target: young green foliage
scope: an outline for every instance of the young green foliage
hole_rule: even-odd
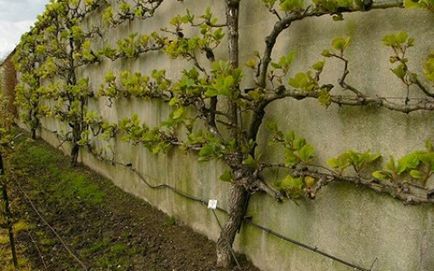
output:
[[[394,53],[388,61],[395,66],[391,70],[395,75],[398,78],[408,87],[418,82],[417,74],[410,71],[408,65],[408,59],[406,55],[408,49],[414,46],[414,38],[409,37],[408,33],[404,32],[400,32],[396,33],[387,35],[383,38],[383,42],[386,46],[391,47]]]
[[[242,73],[241,69],[233,69],[229,63],[224,61],[217,61],[212,64],[212,72],[211,70],[213,76],[205,94],[206,97],[224,96],[231,98],[235,98],[236,92],[235,90],[239,85],[242,78]]]
[[[434,84],[434,50],[427,58],[424,64],[424,73],[427,79],[432,82],[433,86]]]
[[[427,182],[434,172],[434,151],[433,146],[431,141],[426,141],[426,150],[422,151],[418,151],[412,152],[402,157],[396,161],[392,156],[390,159],[382,170],[376,171],[372,173],[373,177],[377,179],[382,181],[403,182],[403,181],[420,183],[425,186]]]
[[[166,74],[165,70],[153,70],[151,75],[143,75],[139,72],[134,73],[127,71],[122,71],[118,79],[112,72],[108,72],[105,77],[105,83],[101,85],[97,93],[99,97],[103,96],[108,98],[111,106],[113,100],[121,97],[152,98],[156,98],[166,100],[168,101],[170,89],[172,86],[172,82],[166,78]]]
[[[271,144],[280,144],[284,148],[285,156],[285,165],[289,167],[293,167],[299,164],[309,164],[314,159],[315,151],[314,147],[306,142],[304,138],[298,136],[292,131],[290,131],[285,134],[279,130],[277,125],[275,122],[271,122],[268,124],[268,128],[272,134]]]
[[[322,50],[324,51],[320,54],[323,56],[329,58],[329,57],[338,56],[342,57],[345,51],[349,46],[351,43],[351,38],[349,37],[337,37],[332,40],[331,44],[332,48],[330,49]]]
[[[405,0],[404,2],[404,6],[407,8],[424,8],[434,12],[434,0]]]
[[[297,199],[303,197],[304,195],[303,191],[305,186],[304,179],[305,178],[299,177],[294,177],[290,175],[287,175],[287,176],[280,180],[274,183],[274,186],[282,193],[288,198],[293,199]]]
[[[181,57],[197,61],[196,57],[196,53],[200,51],[206,53],[208,58],[213,62],[214,55],[213,50],[219,46],[224,36],[223,28],[219,27],[216,27],[218,20],[214,16],[209,8],[207,8],[204,15],[199,17],[205,21],[198,23],[195,22],[195,16],[191,15],[189,10],[186,11],[186,15],[181,16],[181,15],[176,16],[171,19],[170,23],[174,30],[163,29],[163,30],[176,36],[176,39],[166,39],[166,46],[165,51],[170,57],[175,58]],[[186,37],[183,31],[186,26],[198,28],[199,33],[190,37]]]
[[[178,141],[174,134],[174,131],[170,129],[166,130],[162,128],[150,128],[145,124],[141,124],[138,116],[135,113],[131,118],[127,118],[120,121],[119,126],[119,131],[121,134],[121,139],[125,141],[130,142],[133,144],[141,144],[154,154],[157,154],[161,152],[165,152],[169,150],[171,146],[175,145]]]
[[[328,165],[342,175],[344,171],[350,167],[359,175],[365,170],[376,162],[381,158],[381,155],[377,153],[372,153],[369,151],[363,152],[359,152],[351,150],[341,154],[338,156],[327,161]]]

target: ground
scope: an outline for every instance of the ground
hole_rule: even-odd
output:
[[[82,270],[86,269],[78,261],[83,263],[88,270],[192,271],[207,270],[215,270],[215,243],[196,233],[176,220],[155,209],[144,201],[122,191],[110,182],[85,167],[69,168],[69,159],[45,143],[39,140],[22,139],[17,145],[13,155],[7,161],[10,194],[15,220],[14,228],[17,238],[20,270]],[[0,230],[0,271],[13,270],[6,230]],[[75,259],[65,248],[31,206],[30,201],[41,215],[56,232],[79,261]],[[258,270],[242,256],[238,255],[244,270]]]

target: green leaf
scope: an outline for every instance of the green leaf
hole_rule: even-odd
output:
[[[404,7],[407,8],[419,8],[420,6],[421,5],[417,2],[419,1],[408,0],[404,0]]]
[[[331,96],[328,90],[322,89],[319,93],[318,99],[319,103],[327,108],[331,105],[332,101]]]
[[[318,62],[313,65],[312,66],[313,69],[319,72],[322,72],[323,69],[325,64],[325,61],[320,61]]]
[[[401,63],[402,64],[399,64],[396,68],[392,69],[392,71],[398,78],[403,79],[405,76],[407,72],[406,66],[405,65]]]
[[[392,172],[396,172],[397,170],[397,166],[395,160],[391,155],[390,158],[386,164],[385,167],[386,169]]]
[[[217,89],[213,88],[208,88],[205,93],[205,96],[208,97],[213,97],[218,96],[219,93]]]
[[[384,44],[384,45],[389,46],[394,46],[396,44],[396,40],[395,35],[392,34],[384,36],[382,40]]]
[[[323,50],[321,54],[322,56],[327,57],[327,58],[332,56],[332,53],[328,50]]]
[[[304,1],[302,0],[280,0],[280,7],[282,10],[287,12],[296,11],[302,10],[304,6]]]
[[[295,178],[289,175],[283,179],[279,181],[276,185],[278,189],[285,192],[288,197],[292,197],[297,198],[301,196],[302,196],[303,190],[304,185],[303,178]]]
[[[173,112],[172,117],[172,119],[177,120],[183,117],[185,113],[185,108],[183,107],[181,107],[179,108]]]
[[[246,159],[242,161],[242,164],[247,166],[253,169],[257,168],[257,162],[250,154]]]
[[[277,133],[279,130],[278,125],[275,120],[269,120],[266,124],[267,129],[268,129],[273,133]]]
[[[291,145],[295,144],[293,142],[296,138],[296,136],[294,132],[295,131],[288,131],[285,135],[285,141],[290,142]],[[278,128],[277,129],[278,131]]]
[[[304,176],[304,182],[307,187],[313,187],[315,184],[316,183],[316,179],[310,176],[306,176],[305,178]]]
[[[421,171],[417,170],[411,170],[409,174],[410,174],[410,176],[416,179],[420,179],[424,178],[424,175]]]
[[[350,44],[351,38],[349,37],[338,37],[334,39],[333,39],[332,43],[332,47],[337,50],[340,51],[344,51]]]
[[[353,0],[336,0],[338,7],[343,8],[347,8],[347,9],[351,8],[353,4]]]
[[[434,152],[430,151],[430,152],[421,153],[419,156],[420,161],[421,161],[428,167],[432,170],[434,170]]]
[[[257,64],[257,62],[255,58],[252,58],[248,60],[245,65],[249,68],[254,69],[256,68]]]
[[[208,144],[206,144],[200,149],[199,154],[198,154],[200,158],[199,161],[205,161],[209,159],[213,154],[214,153],[214,149],[212,145]]]
[[[271,66],[275,69],[281,69],[282,67],[280,64],[273,62],[272,61]]]
[[[262,1],[268,9],[272,9],[274,7],[275,3],[277,0],[262,0]]]
[[[416,169],[419,165],[421,161],[420,162],[419,155],[420,157],[420,152],[414,152],[409,154],[408,154],[400,159],[398,162],[397,173],[400,174],[401,174],[412,169]]]
[[[303,138],[297,136],[297,138],[296,136],[293,142],[294,149],[299,150],[306,145],[306,140]]]
[[[282,56],[280,59],[278,63],[272,63],[272,66],[276,69],[282,69],[284,73],[287,73],[289,70],[290,66],[293,62],[296,56],[295,51],[290,51],[286,56]]]
[[[309,144],[306,144],[298,151],[300,158],[303,162],[307,162],[311,160],[314,156],[315,152],[315,150],[313,146]]]
[[[287,149],[286,151],[285,149],[285,165],[290,167],[294,166],[300,162],[299,158],[295,155],[293,151]]]
[[[281,182],[281,188],[286,189],[290,189],[294,188],[301,189],[303,185],[301,178],[295,178],[289,175],[288,174]]]
[[[407,42],[408,42],[411,46],[414,41],[415,40],[410,40],[409,37],[408,33],[404,32],[397,32],[399,33],[390,34],[383,37],[383,42],[386,46],[395,47],[399,47]]]
[[[396,34],[396,41],[400,44],[402,44],[406,42],[409,37],[408,33],[406,32],[398,32],[400,33]]]
[[[390,175],[386,172],[384,171],[374,171],[372,174],[372,176],[376,179],[383,181],[390,179]]]
[[[428,57],[424,64],[424,74],[426,78],[430,81],[434,82],[434,50]]]
[[[233,176],[231,171],[227,170],[220,176],[220,180],[226,182],[232,182],[233,180]]]
[[[341,172],[343,171],[350,166],[350,164],[347,153],[344,153],[338,156],[339,157],[329,159],[327,162],[328,165],[334,169],[339,171]]]
[[[308,76],[304,73],[300,72],[295,75],[295,77],[289,79],[288,84],[289,82],[289,85],[295,88],[302,88],[302,87],[307,85],[309,81]]]
[[[264,96],[264,94],[260,89],[256,89],[248,92],[248,96],[254,100],[257,101],[261,100]]]

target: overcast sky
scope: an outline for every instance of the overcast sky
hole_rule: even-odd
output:
[[[19,41],[21,35],[29,30],[30,26],[34,23],[37,15],[43,12],[45,6],[50,0],[0,0],[0,58],[5,57],[9,52],[13,50]]]

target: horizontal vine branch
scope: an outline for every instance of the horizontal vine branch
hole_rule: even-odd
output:
[[[338,105],[355,106],[363,106],[370,105],[378,107],[383,107],[390,110],[405,113],[410,113],[416,111],[434,111],[434,100],[430,99],[419,99],[411,103],[404,104],[406,103],[399,104],[395,102],[390,101],[390,99],[383,97],[355,96],[334,95],[330,95],[331,102]],[[292,89],[278,89],[279,94],[274,95],[265,99],[265,100],[261,106],[265,108],[269,104],[274,101],[288,97],[293,98],[297,100],[302,100],[308,98],[313,98],[317,99],[321,97],[321,93],[317,91],[309,92],[305,92]]]
[[[423,187],[415,186],[411,184],[404,183],[382,182],[373,178],[367,179],[361,177],[340,175],[333,172],[321,172],[313,168],[307,167],[300,169],[289,167],[284,164],[262,164],[263,169],[270,168],[282,168],[287,170],[293,177],[312,177],[319,181],[313,186],[307,189],[306,192],[309,198],[314,199],[321,188],[322,188],[332,183],[337,182],[349,183],[366,187],[380,193],[387,194],[394,198],[402,201],[406,204],[434,203],[434,192]]]

